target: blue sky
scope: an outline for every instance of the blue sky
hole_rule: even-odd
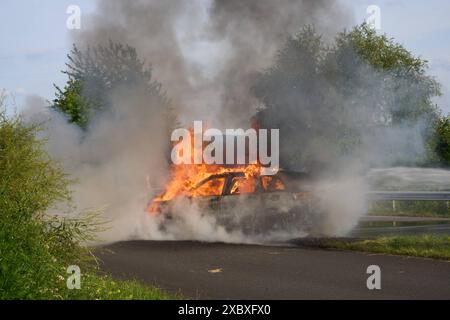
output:
[[[29,94],[38,94],[50,100],[54,94],[53,83],[64,84],[65,76],[60,72],[64,67],[67,52],[71,45],[69,31],[66,26],[68,15],[66,11],[68,6],[75,2],[68,0],[1,0],[0,5],[0,87],[15,95],[18,100],[22,97]],[[83,14],[91,12],[96,8],[93,0],[75,0],[76,4],[80,6]]]
[[[66,26],[67,15],[66,10],[69,5],[74,4],[78,5],[82,11],[83,16],[95,10],[95,0],[1,0],[0,8],[0,87],[14,94],[19,102],[25,95],[36,94],[52,100],[54,94],[53,83],[63,85],[66,77],[60,73],[66,61],[66,55],[71,45],[69,32]],[[418,0],[342,0],[353,13],[357,23],[364,21],[366,16],[366,8],[370,5],[378,5],[381,10],[381,30],[394,38],[416,54],[430,61],[430,73],[438,78],[444,87],[444,97],[436,101],[446,111],[450,113],[450,0],[432,0],[428,1]]]

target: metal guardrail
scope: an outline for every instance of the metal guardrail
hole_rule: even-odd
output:
[[[450,201],[450,192],[397,192],[399,191],[392,192],[382,191],[384,192],[377,191],[375,192],[369,192],[368,195],[370,200],[377,200],[396,201],[394,200],[400,201],[404,200],[413,201]]]

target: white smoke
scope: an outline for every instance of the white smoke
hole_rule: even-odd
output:
[[[367,203],[366,196],[368,189],[366,182],[363,178],[355,176],[337,178],[332,181],[324,182],[319,183],[315,189],[315,192],[318,196],[320,200],[320,205],[322,209],[326,214],[320,225],[320,230],[322,235],[331,236],[344,236],[356,226],[359,220],[367,211]]]
[[[110,114],[99,117],[89,131],[84,132],[75,125],[68,124],[66,119],[59,113],[48,108],[45,101],[36,97],[28,98],[27,108],[24,112],[24,121],[44,122],[46,129],[42,134],[42,138],[47,138],[48,151],[53,158],[61,163],[74,181],[73,186],[73,202],[78,210],[95,209],[103,209],[106,220],[111,221],[109,230],[100,236],[102,241],[110,241],[144,237],[150,234],[152,238],[161,238],[154,221],[150,221],[144,210],[151,196],[151,184],[158,185],[163,178],[168,176],[167,165],[164,158],[166,138],[162,133],[165,128],[161,128],[162,121],[155,110],[148,108],[145,102],[141,100],[138,94],[130,98],[128,95],[125,102],[121,97],[117,96],[113,105],[115,111]]]
[[[383,168],[373,169],[369,171],[366,177],[371,190],[377,191],[381,190],[400,191],[450,191],[450,171],[445,169],[396,167],[394,168]]]

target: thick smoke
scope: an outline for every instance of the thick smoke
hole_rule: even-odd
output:
[[[382,168],[370,170],[367,175],[367,180],[369,185],[372,190],[376,190],[405,191],[450,191],[450,170],[427,168],[417,168],[397,167],[395,168]]]
[[[187,1],[181,0],[159,1],[154,0],[142,1],[100,0],[96,11],[80,34],[75,34],[76,43],[85,46],[94,46],[110,40],[135,47],[140,56],[153,65],[155,76],[164,86],[175,107],[179,109],[181,120],[188,123],[197,119],[209,120],[213,126],[220,128],[248,127],[250,116],[254,114],[256,105],[249,92],[251,75],[269,66],[277,52],[285,42],[288,36],[298,31],[302,25],[311,24],[317,26],[319,32],[331,36],[338,30],[342,30],[348,23],[347,9],[336,1],[325,1],[289,0],[275,1],[267,0],[233,1],[221,0]]]
[[[113,112],[93,120],[92,128],[87,133],[80,130],[77,126],[68,124],[64,116],[47,108],[45,101],[37,97],[30,97],[27,102],[28,107],[24,115],[26,121],[45,123],[46,130],[42,134],[42,138],[47,138],[48,151],[75,180],[73,186],[73,201],[78,211],[87,210],[101,210],[111,229],[101,236],[102,240],[108,241],[149,236],[156,238],[163,237],[157,231],[156,224],[147,217],[145,210],[148,201],[154,193],[151,189],[152,185],[158,185],[168,173],[164,155],[166,144],[165,128],[161,128],[162,120],[157,111],[146,104],[150,101],[141,100],[145,95],[136,88],[135,95],[125,96],[118,93],[114,97]]]
[[[312,24],[327,40],[351,23],[346,9],[338,1],[322,0],[318,1],[298,0],[251,0],[247,1],[223,0],[187,1],[181,0],[159,1],[100,0],[96,10],[80,32],[74,34],[74,40],[80,48],[94,47],[110,40],[135,47],[140,58],[152,64],[155,79],[162,83],[183,126],[189,126],[193,120],[203,120],[218,128],[246,128],[258,105],[250,91],[254,74],[269,67],[288,36],[293,34],[306,24]],[[143,212],[147,203],[169,175],[166,158],[166,148],[169,141],[159,105],[151,100],[142,89],[129,87],[117,89],[109,98],[112,110],[94,119],[86,132],[82,132],[76,127],[68,124],[60,114],[46,109],[44,118],[51,118],[47,131],[50,153],[62,162],[69,173],[78,180],[74,188],[73,198],[79,209],[92,208],[103,208],[108,219],[112,220],[112,228],[101,237],[105,242],[135,238],[158,239],[190,239],[233,242],[256,242],[264,239],[245,237],[239,230],[230,232],[217,225],[215,218],[202,215],[197,208],[178,202],[176,214],[180,216],[179,222],[164,231],[158,229],[156,220]],[[324,219],[320,232],[327,235],[343,235],[355,224],[365,209],[363,182],[353,176],[354,170],[348,170],[332,181],[326,181],[317,186],[322,199],[322,210],[332,213]],[[36,107],[26,116],[30,119],[42,116],[41,108]],[[283,238],[306,235],[298,232],[277,236]]]

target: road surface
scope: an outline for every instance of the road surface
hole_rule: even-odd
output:
[[[134,278],[174,293],[178,292],[189,298],[200,299],[450,299],[450,263],[434,260],[341,251],[324,250],[287,245],[275,246],[237,245],[189,242],[132,241],[113,244],[103,248],[97,254],[102,261],[101,268],[117,277],[129,279]],[[366,286],[368,275],[366,271],[369,265],[378,265],[381,269],[381,290],[368,290]]]

